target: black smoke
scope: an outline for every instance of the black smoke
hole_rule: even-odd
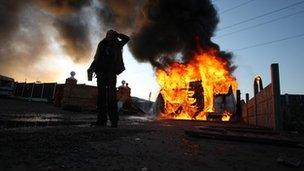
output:
[[[29,1],[9,0],[11,1],[0,0],[0,67],[0,74],[7,74],[24,78],[28,75],[36,77],[33,64],[37,61],[44,52],[46,48],[46,41],[43,32],[40,28],[40,24],[43,24],[43,22],[39,23],[35,21],[46,17],[34,8],[31,8],[32,3]],[[37,20],[33,20],[34,17]]]
[[[90,53],[92,49],[91,43],[89,37],[89,31],[88,22],[81,11],[84,8],[89,6],[92,0],[0,0],[0,73],[23,78],[35,77],[34,79],[38,78],[36,75],[42,74],[39,77],[51,77],[50,74],[55,76],[51,78],[56,78],[56,70],[52,73],[46,73],[45,70],[33,67],[46,55],[53,52],[49,48],[49,37],[52,36],[49,31],[52,26],[56,30],[58,35],[56,41],[58,42],[62,49],[74,62],[79,63],[84,61],[90,58]]]
[[[90,0],[32,0],[36,3],[41,7],[55,14],[64,14],[77,12],[83,8],[84,6],[88,6],[91,2]]]
[[[47,30],[52,27],[56,30],[58,35],[56,39],[64,53],[76,63],[80,63],[88,61],[91,57],[92,53],[95,49],[95,45],[92,45],[91,35],[93,30],[100,33],[94,39],[101,40],[100,32],[104,32],[108,29],[115,29],[121,32],[127,33],[131,33],[136,24],[139,19],[140,10],[145,0],[0,0],[0,59],[1,73],[6,73],[10,61],[17,64],[25,69],[32,64],[39,61],[43,54],[40,52],[48,52],[47,38],[53,35],[48,35]],[[91,16],[88,17],[87,11],[83,11],[84,8],[89,8],[94,11],[99,21],[99,28],[90,28]],[[42,23],[47,26],[42,29],[38,23]],[[16,47],[22,51],[21,55],[16,48]],[[28,34],[23,34],[25,29]],[[21,61],[19,56],[23,56]],[[30,17],[24,17],[25,14]],[[46,19],[50,22],[45,22]]]
[[[133,33],[129,45],[130,50],[138,61],[143,62],[149,62],[154,66],[165,66],[178,59],[186,62],[192,58],[198,47],[207,48],[213,47],[219,50],[218,46],[210,41],[219,21],[216,11],[212,3],[208,0],[0,0],[0,73],[3,74],[15,75],[22,74],[34,75],[35,70],[32,66],[38,63],[47,54],[53,53],[50,47],[50,33],[51,29],[55,30],[57,34],[55,40],[66,55],[76,63],[82,63],[87,61],[91,58],[97,44],[91,44],[96,40],[100,40],[104,37],[100,34],[108,29],[114,29],[120,32],[128,34]],[[219,55],[230,62],[232,54],[220,51]],[[97,21],[93,20],[92,14],[88,14],[87,9],[94,12]],[[45,72],[47,71],[41,70],[37,72]],[[25,71],[32,71],[31,73],[23,72]]]
[[[15,31],[18,27],[19,23],[19,19],[18,17],[20,9],[23,6],[24,2],[15,0],[8,1],[4,0],[0,0],[0,26],[1,24],[0,31],[0,48],[3,47],[4,44]]]
[[[90,53],[92,49],[90,40],[89,35],[89,28],[87,19],[83,15],[80,11],[85,7],[89,6],[91,2],[90,0],[35,0],[36,3],[44,10],[50,13],[54,17],[53,26],[57,29],[59,36],[59,40],[65,53],[75,62],[78,63],[82,62],[89,58]]]
[[[90,0],[35,0],[36,3],[44,10],[48,12],[52,15],[53,19],[53,26],[57,29],[59,36],[59,40],[65,53],[75,62],[78,63],[84,61],[88,58],[92,49],[91,44],[89,37],[89,29],[87,20],[80,11],[85,7],[89,6],[91,2]]]
[[[143,17],[141,15],[141,11],[143,6],[146,1],[147,0],[99,0],[100,4],[101,2],[102,7],[98,13],[101,21],[106,30],[109,29],[113,29],[119,31],[119,32],[128,33],[134,32],[134,29]]]
[[[219,46],[212,42],[211,39],[216,29],[219,19],[215,8],[210,0],[148,0],[143,9],[143,17],[141,24],[133,35],[129,44],[129,47],[132,53],[139,62],[149,62],[155,67],[165,66],[176,60],[180,53],[182,58],[181,60],[186,63],[192,58],[199,48],[201,49],[213,47],[219,50]],[[228,59],[231,59],[232,55],[231,53],[220,52],[221,57]]]
[[[77,63],[89,58],[90,52],[92,47],[91,46],[89,35],[89,29],[85,20],[83,20],[80,16],[71,14],[67,16],[63,16],[60,18],[56,18],[55,22],[54,20],[54,25],[56,29],[57,29],[60,36],[60,40],[62,41],[62,45],[64,50],[66,54],[72,58],[74,62],[78,62]]]

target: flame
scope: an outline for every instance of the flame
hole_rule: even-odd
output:
[[[225,121],[229,121],[232,114],[230,112],[226,111],[222,114],[222,119],[220,120]]]
[[[188,120],[192,119],[201,120],[207,120],[208,113],[214,112],[214,95],[227,94],[231,85],[233,92],[235,92],[237,88],[237,83],[235,77],[232,76],[229,70],[229,65],[227,60],[218,56],[219,52],[213,48],[206,51],[200,50],[190,62],[184,64],[182,63],[173,63],[164,70],[160,68],[156,70],[157,81],[161,88],[160,92],[164,100],[164,109],[160,116],[161,118],[170,119],[184,119]],[[226,114],[222,116],[226,119],[229,115]],[[202,99],[193,98],[193,96],[197,97],[201,96]],[[194,85],[198,91],[192,90]],[[194,93],[201,93],[198,95]]]

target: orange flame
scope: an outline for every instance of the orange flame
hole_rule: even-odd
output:
[[[222,119],[220,120],[225,121],[229,121],[232,114],[227,111],[225,111],[222,115]]]
[[[219,52],[214,49],[210,49],[207,51],[200,50],[191,61],[185,64],[175,62],[165,69],[167,70],[157,69],[156,72],[157,80],[161,88],[160,92],[164,100],[164,108],[160,118],[171,119],[184,119],[191,120],[189,119],[206,120],[207,118],[207,114],[214,111],[214,95],[227,94],[231,85],[233,92],[235,92],[237,88],[237,83],[235,77],[233,77],[229,71],[228,61],[218,56]],[[200,95],[204,99],[197,102],[197,98],[193,98],[196,92],[191,89],[190,82],[195,82],[199,82]],[[222,119],[227,120],[227,113]],[[204,106],[203,108],[199,108],[198,106]],[[192,104],[197,104],[196,106]]]

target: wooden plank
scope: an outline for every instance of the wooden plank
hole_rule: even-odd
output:
[[[200,127],[199,129],[204,131],[205,130],[217,131],[224,132],[236,132],[247,133],[258,134],[273,135],[277,135],[280,133],[273,131],[265,130],[255,129],[251,129],[235,128],[232,127],[228,128],[222,128],[210,127],[212,128],[206,127]]]
[[[185,134],[191,137],[200,138],[212,139],[229,141],[248,142],[253,143],[264,144],[280,146],[292,147],[299,148],[304,148],[304,146],[303,142],[296,141],[288,139],[285,139],[273,137],[251,136],[243,135],[237,135],[235,134],[233,135],[222,133],[208,131],[192,130],[185,130]]]

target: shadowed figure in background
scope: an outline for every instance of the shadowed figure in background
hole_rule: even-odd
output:
[[[97,126],[106,126],[107,122],[108,115],[111,122],[111,127],[117,127],[118,120],[119,118],[117,108],[116,85],[117,76],[125,70],[122,55],[122,49],[125,44],[129,41],[129,37],[123,34],[118,33],[113,30],[109,30],[106,35],[106,36],[99,44],[93,61],[88,70],[89,80],[91,80],[90,76],[91,76],[94,71],[97,77],[98,94],[97,105],[98,109]]]

